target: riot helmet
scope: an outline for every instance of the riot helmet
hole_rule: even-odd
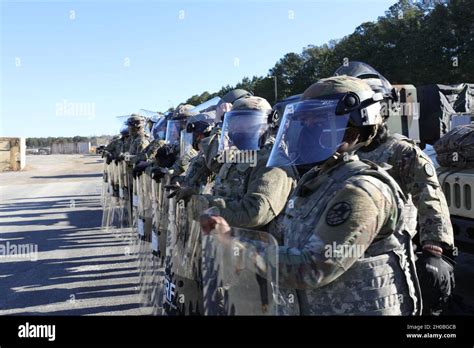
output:
[[[383,97],[381,93],[375,93],[367,83],[360,79],[347,76],[336,76],[320,80],[308,88],[301,97],[301,101],[286,106],[285,112],[267,165],[279,167],[294,165],[316,165],[324,162],[339,152],[356,151],[355,144],[360,144],[356,147],[364,146],[370,143],[378,127],[383,121],[380,113]],[[368,127],[372,133],[365,139],[361,139],[361,130]]]
[[[258,150],[263,146],[267,138],[270,121],[274,114],[270,104],[263,98],[251,96],[240,99],[234,103],[232,110],[226,113],[223,124],[222,129],[219,146],[219,151],[223,151],[232,148],[236,148],[239,150]]]

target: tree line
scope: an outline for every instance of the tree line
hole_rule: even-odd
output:
[[[111,140],[111,136],[105,135],[100,136],[96,136],[88,137],[81,136],[67,137],[31,137],[26,139],[26,146],[29,148],[46,148],[50,147],[54,143],[68,143],[87,142],[91,142],[91,145],[94,146],[106,144]]]
[[[244,77],[236,86],[226,85],[213,94],[207,91],[189,98],[186,103],[197,105],[217,95],[221,96],[235,88],[243,88],[270,101],[275,101],[274,78],[276,77],[279,100],[303,92],[306,88],[319,79],[333,75],[334,71],[346,61],[363,61],[374,67],[393,84],[411,84],[415,85],[436,84],[452,84],[464,82],[474,82],[474,0],[452,0],[446,3],[424,0],[414,4],[411,0],[400,0],[386,11],[384,16],[378,18],[377,22],[366,22],[357,27],[353,33],[339,40],[333,40],[321,46],[308,45],[299,53],[289,52],[272,67],[265,76]]]

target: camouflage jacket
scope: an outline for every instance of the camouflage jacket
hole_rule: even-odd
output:
[[[155,157],[158,150],[160,148],[165,144],[165,141],[160,139],[155,139],[149,143],[141,152],[137,154],[137,156],[134,161],[137,163],[141,161],[150,161]]]
[[[223,164],[218,162],[218,157],[219,139],[221,134],[221,130],[219,127],[215,127],[212,131],[210,136],[202,140],[200,144],[201,144],[202,149],[206,166],[212,173],[217,174]]]
[[[211,208],[213,206],[219,208],[220,215],[226,219],[231,226],[247,228],[257,228],[262,229],[279,215],[282,210],[289,195],[296,184],[297,176],[296,170],[292,167],[285,168],[267,167],[267,162],[270,155],[272,143],[255,152],[257,162],[251,163],[224,163],[216,177],[213,189],[213,195],[203,195]],[[222,158],[219,162],[225,162]]]
[[[105,151],[106,151],[111,154],[114,158],[117,158],[123,151],[124,139],[122,138],[117,138],[119,139],[115,139],[111,142],[105,147]]]
[[[193,158],[197,156],[198,152],[193,148],[191,148],[182,156],[180,156],[170,168],[170,170],[173,170],[173,176],[179,176],[185,173],[188,169]]]
[[[203,186],[211,182],[212,178],[212,173],[206,165],[205,156],[201,150],[195,157],[190,160],[189,166],[186,172],[184,180],[184,185],[200,190],[202,186]]]
[[[440,185],[433,165],[429,157],[411,140],[399,134],[389,135],[389,137],[386,142],[381,145],[371,152],[358,151],[358,156],[362,159],[366,159],[381,165],[385,163],[391,166],[387,171],[397,182],[407,196],[410,195],[415,206],[418,210],[418,220],[420,227],[420,243],[433,242],[444,247],[453,248],[454,242],[453,231],[451,223],[449,209],[443,192]]]
[[[150,141],[149,142],[149,137],[146,133],[142,132],[140,132],[131,137],[131,141],[129,151],[128,151],[130,155],[137,155],[145,149],[148,145]]]

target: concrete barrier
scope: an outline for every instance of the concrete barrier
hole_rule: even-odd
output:
[[[0,137],[0,171],[17,171],[21,170],[25,167],[26,163],[26,147],[25,138],[7,137]]]

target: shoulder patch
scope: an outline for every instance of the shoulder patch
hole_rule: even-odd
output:
[[[424,168],[425,172],[428,177],[431,177],[435,175],[435,170],[432,164],[431,166],[431,163],[426,163],[424,166]]]
[[[326,215],[326,221],[327,225],[332,226],[337,226],[342,224],[350,217],[352,212],[352,205],[346,202],[340,202],[335,204],[329,209],[329,210]]]

